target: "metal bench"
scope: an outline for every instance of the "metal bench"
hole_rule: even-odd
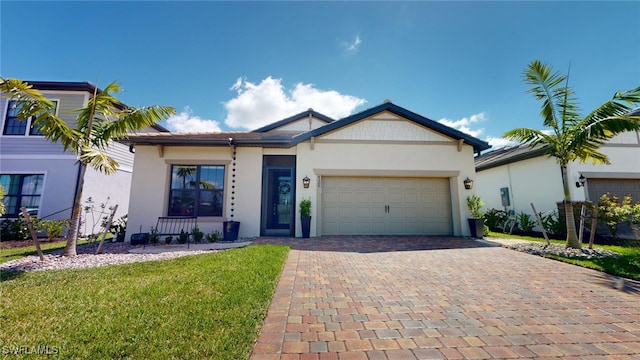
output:
[[[197,216],[167,216],[165,217],[159,217],[155,229],[156,233],[154,234],[160,237],[165,236],[180,236],[186,234],[187,238],[186,243],[189,248],[190,238],[193,228],[197,226]]]

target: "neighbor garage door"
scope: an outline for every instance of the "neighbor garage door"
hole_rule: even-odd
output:
[[[448,178],[377,178],[349,177],[322,177],[322,235],[452,235],[451,197]]]
[[[589,192],[589,200],[596,203],[602,195],[608,192],[612,195],[617,195],[621,200],[624,195],[630,195],[634,202],[640,201],[640,179],[603,179],[589,178],[587,180]]]

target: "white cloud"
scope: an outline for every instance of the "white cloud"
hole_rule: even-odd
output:
[[[483,112],[457,120],[443,119],[437,121],[440,123],[477,138],[484,133],[484,128],[476,128],[480,123],[488,120],[487,115]],[[512,146],[518,143],[501,137],[487,136],[483,140],[487,142],[495,149],[507,146]]]
[[[170,116],[166,121],[168,129],[173,132],[182,133],[207,132],[220,132],[221,130],[218,122],[214,120],[204,119],[201,118],[192,114],[192,110],[187,105],[183,111],[178,114]]]
[[[348,48],[349,51],[357,51],[359,47],[360,43],[361,45],[361,40],[358,35],[357,35],[354,41]]]
[[[484,132],[484,128],[472,129],[471,126],[478,123],[486,120],[486,116],[484,112],[476,114],[457,120],[452,120],[444,118],[437,121],[442,124],[450,127],[474,137],[478,137],[480,135]]]
[[[489,136],[484,140],[486,141],[491,145],[493,149],[503,148],[504,147],[509,146],[513,146],[518,144],[517,142],[503,138],[499,137],[495,137]]]
[[[240,77],[230,89],[237,92],[237,96],[224,104],[228,114],[225,120],[225,124],[233,128],[255,129],[304,111],[310,108],[332,118],[337,119],[350,115],[359,106],[367,101],[354,96],[344,95],[332,90],[322,90],[315,88],[313,84],[297,83],[292,90],[286,91],[282,83],[282,79],[275,79],[269,76],[258,84],[252,83]]]

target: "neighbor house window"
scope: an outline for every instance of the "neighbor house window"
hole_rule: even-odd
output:
[[[3,135],[43,135],[40,130],[40,127],[32,123],[33,118],[31,117],[25,120],[20,119],[17,117],[23,103],[15,100],[10,100],[7,104],[7,109],[4,124]],[[54,107],[54,112],[57,112],[58,105],[58,101],[52,100]]]
[[[30,215],[37,215],[41,200],[43,190],[44,174],[22,174],[18,175],[14,174],[2,174],[0,177],[0,186],[3,187],[5,194],[3,201],[6,208],[6,217],[18,217],[22,207],[26,208]]]
[[[172,165],[171,170],[171,185],[169,197],[169,201],[168,216],[222,216],[223,210],[225,167],[221,165]]]

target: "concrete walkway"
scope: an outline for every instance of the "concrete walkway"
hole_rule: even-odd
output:
[[[618,280],[599,272],[503,248],[491,243],[447,237],[322,237],[309,239],[258,238],[253,244],[289,243],[292,247],[263,325],[251,356],[252,360],[275,359],[443,359],[540,358],[615,359],[640,359],[640,294],[616,290]]]
[[[186,244],[171,244],[167,245],[163,244],[153,245],[148,245],[136,247],[129,250],[129,253],[144,254],[155,254],[167,252],[186,251],[208,251],[221,250],[233,248],[243,247],[251,244],[251,241],[241,241],[237,242],[218,242],[214,243]]]

